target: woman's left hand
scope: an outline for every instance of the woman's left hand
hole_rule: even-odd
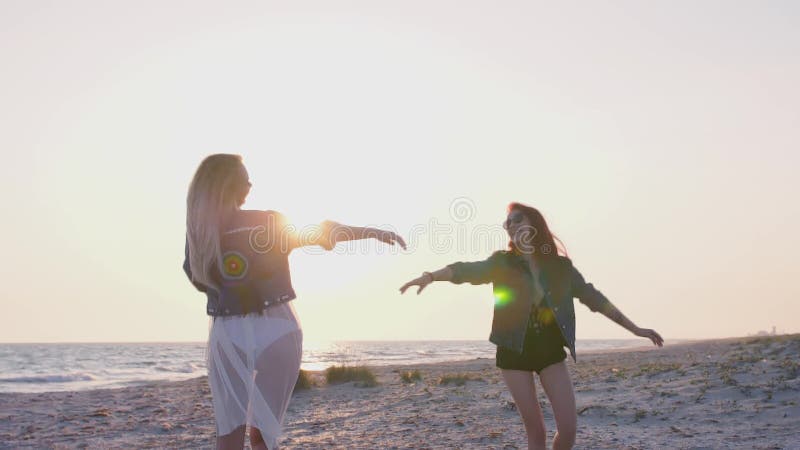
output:
[[[663,347],[663,339],[655,330],[642,328],[638,328],[633,332],[637,336],[642,337],[650,339],[653,343],[659,347]]]
[[[404,240],[397,234],[393,232],[379,229],[375,229],[375,238],[380,241],[387,244],[392,245],[399,244],[403,250],[406,250],[406,244]]]

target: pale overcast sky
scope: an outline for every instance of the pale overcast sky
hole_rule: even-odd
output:
[[[329,219],[356,225],[389,225],[415,242],[407,253],[341,245],[335,253],[297,252],[290,260],[306,342],[334,339],[486,339],[491,328],[492,298],[490,286],[431,285],[422,295],[399,295],[397,288],[410,278],[457,260],[479,260],[505,245],[499,225],[511,200],[540,207],[580,271],[640,326],[655,328],[668,339],[737,336],[777,327],[778,331],[800,332],[800,296],[798,171],[800,160],[800,8],[796,2],[585,2],[581,3],[432,1],[207,2],[0,1],[0,193],[4,205],[0,342],[205,340],[208,328],[204,297],[193,289],[182,272],[186,191],[196,166],[208,153],[240,153],[254,182],[247,208],[280,210],[300,224]],[[577,304],[578,339],[633,337],[606,319]]]

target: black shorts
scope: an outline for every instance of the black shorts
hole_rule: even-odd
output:
[[[496,366],[501,369],[518,370],[540,373],[543,369],[566,359],[565,345],[563,337],[556,322],[552,322],[548,325],[535,324],[527,328],[523,349],[521,354],[509,348],[498,346],[496,353]]]

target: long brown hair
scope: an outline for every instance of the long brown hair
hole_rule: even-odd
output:
[[[528,220],[532,228],[531,233],[531,242],[534,258],[551,257],[558,255],[568,256],[566,249],[562,241],[552,233],[544,217],[538,209],[518,202],[513,202],[508,205],[507,214],[509,214],[513,211],[518,211],[524,215]],[[509,249],[515,253],[519,251],[511,239],[509,242]],[[556,240],[559,245],[556,245]]]

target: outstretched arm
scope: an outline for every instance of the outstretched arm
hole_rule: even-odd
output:
[[[338,242],[373,238],[391,245],[399,244],[405,250],[406,245],[403,239],[394,232],[368,227],[354,227],[327,220],[317,225],[299,229],[289,223],[285,216],[275,211],[268,211],[267,225],[258,231],[255,237],[255,245],[262,249],[268,249],[275,245],[279,245],[282,252],[287,252],[300,247],[318,245],[328,250],[332,250]],[[265,235],[261,237],[263,231],[268,231]]]
[[[451,281],[453,277],[453,270],[448,266],[433,272],[424,272],[421,276],[410,281],[403,285],[400,289],[402,295],[410,286],[418,286],[417,295],[428,285],[436,281]]]
[[[419,286],[417,293],[418,294],[428,285],[435,281],[449,281],[456,284],[469,283],[477,285],[491,282],[494,276],[500,252],[496,252],[484,261],[464,262],[456,262],[434,272],[424,272],[421,276],[410,281],[400,288],[401,295],[411,286]]]
[[[642,328],[637,326],[618,309],[613,304],[609,302],[607,307],[602,312],[605,316],[637,336],[650,339],[654,344],[660,347],[663,346],[663,339],[655,330]]]
[[[594,312],[599,312],[629,331],[636,336],[648,338],[656,345],[660,347],[663,346],[663,339],[655,330],[638,327],[617,308],[598,290],[590,283],[586,282],[578,270],[573,266],[571,269],[573,293],[573,297],[577,298]]]
[[[329,232],[331,248],[339,242],[366,239],[375,239],[386,244],[391,245],[399,244],[405,250],[406,244],[402,237],[393,232],[371,227],[360,227],[350,226],[329,221],[323,222],[323,227],[327,226],[330,230]]]

